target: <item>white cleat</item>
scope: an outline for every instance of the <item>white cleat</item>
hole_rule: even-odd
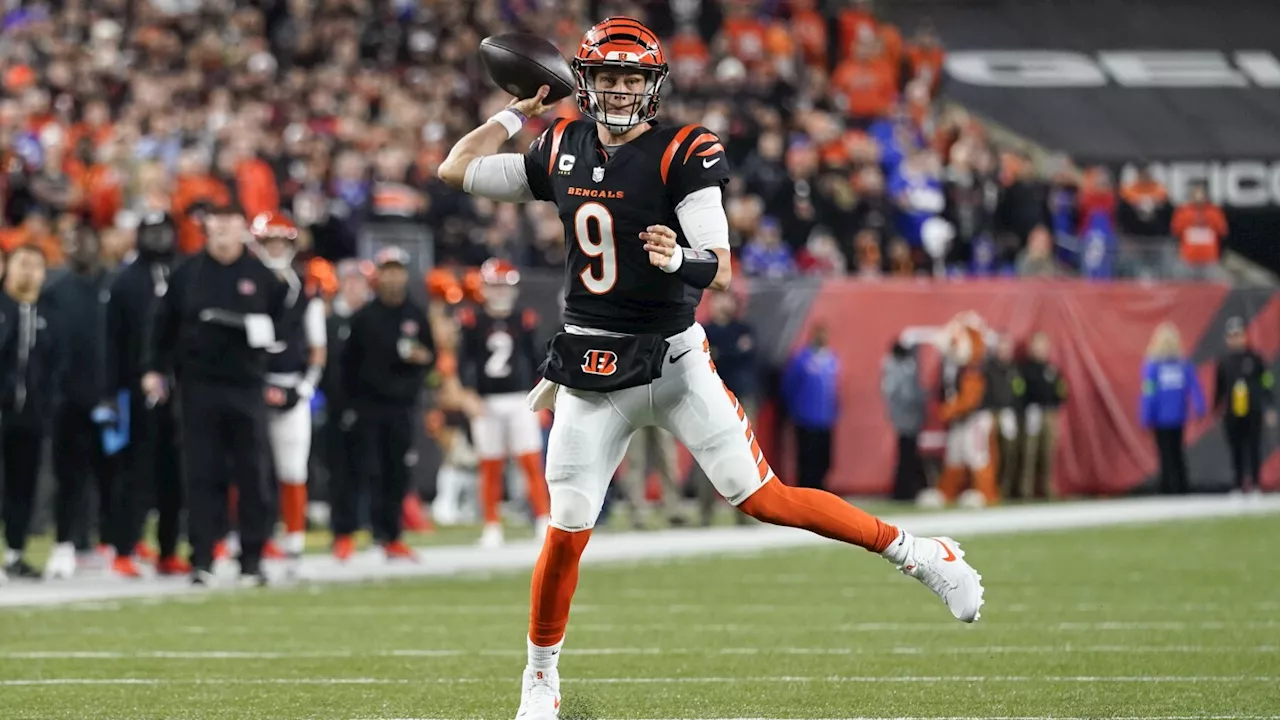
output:
[[[48,559],[43,573],[45,579],[69,579],[74,575],[77,564],[77,559],[74,545],[70,543],[58,543],[53,549]]]
[[[919,580],[941,597],[956,618],[965,622],[972,623],[980,618],[980,610],[984,600],[984,589],[981,583],[981,576],[964,559],[965,553],[955,541],[948,537],[916,537],[905,562],[898,567],[903,573]]]
[[[504,531],[502,525],[497,523],[488,523],[484,525],[479,543],[480,547],[487,549],[492,549],[500,547],[504,544]]]
[[[558,671],[554,669],[548,670],[537,670],[526,666],[523,679],[521,703],[516,716],[516,720],[558,720],[561,700]]]

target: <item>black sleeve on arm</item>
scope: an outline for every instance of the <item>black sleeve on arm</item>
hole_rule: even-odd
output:
[[[719,267],[719,259],[716,254],[708,250],[697,250],[689,248],[681,247],[684,257],[679,269],[675,273],[686,284],[699,289],[704,289],[711,285],[717,274]]]
[[[731,177],[731,171],[725,149],[717,135],[703,126],[683,127],[672,139],[663,157],[662,178],[667,187],[673,205],[678,205],[687,195],[702,189],[715,186],[722,187],[728,183]]]
[[[201,261],[197,256],[179,266],[173,271],[163,295],[156,298],[151,305],[152,313],[143,323],[144,333],[142,368],[144,373],[153,371],[166,375],[172,374],[174,367],[174,357],[183,310],[180,300],[187,290],[185,286],[193,263]]]
[[[563,119],[556,119],[540,136],[533,141],[525,154],[525,162],[528,185],[535,199],[543,201],[555,201],[554,192],[550,179],[551,170],[556,160],[563,137],[570,121]]]

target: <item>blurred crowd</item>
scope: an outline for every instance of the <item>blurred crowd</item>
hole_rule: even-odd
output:
[[[1174,212],[1161,185],[1146,174],[1119,185],[1102,169],[1077,170],[1065,157],[1038,162],[993,143],[986,129],[962,109],[942,104],[945,49],[934,27],[899,28],[880,20],[870,0],[558,0],[398,1],[346,0],[63,0],[57,3],[25,3],[5,14],[0,29],[0,158],[1,248],[34,241],[59,265],[67,237],[95,232],[108,267],[127,257],[138,217],[162,209],[178,219],[181,250],[192,253],[204,241],[188,210],[197,202],[235,196],[248,215],[284,209],[317,254],[332,261],[358,254],[362,234],[384,220],[410,221],[426,230],[436,263],[473,266],[495,255],[530,267],[559,267],[564,255],[563,230],[551,205],[503,206],[452,191],[435,178],[435,170],[452,142],[510,99],[488,81],[473,49],[489,34],[520,28],[553,39],[571,56],[590,22],[616,13],[639,17],[664,38],[673,76],[661,121],[703,124],[720,134],[738,171],[726,199],[736,254],[745,273],[759,276],[951,274],[1108,277],[1128,272],[1115,258],[1119,235],[1177,237],[1185,261],[1198,267],[1215,265],[1227,228],[1221,211],[1200,197]],[[530,123],[510,146],[521,150],[543,128],[547,118]],[[559,113],[577,115],[567,101]]]

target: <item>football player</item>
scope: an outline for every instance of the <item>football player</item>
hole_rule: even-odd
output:
[[[298,231],[293,222],[281,213],[267,212],[255,217],[250,228],[260,259],[289,287],[283,319],[276,329],[277,344],[269,350],[266,399],[270,410],[268,431],[279,490],[280,515],[285,529],[283,552],[296,568],[304,549],[307,503],[306,486],[311,445],[311,400],[322,377],[326,360],[326,322],[324,302],[315,288],[308,288],[303,279],[308,275],[294,266]]]
[[[539,542],[546,536],[548,505],[542,462],[542,435],[537,416],[527,405],[526,396],[537,380],[537,369],[541,360],[535,346],[538,318],[533,309],[517,309],[519,270],[506,260],[490,259],[480,267],[483,292],[482,313],[465,306],[458,313],[461,334],[458,357],[459,376],[464,387],[479,396],[482,410],[471,422],[472,441],[480,461],[479,495],[485,522],[480,544],[485,547],[497,547],[503,543],[503,530],[499,515],[507,458],[515,458],[526,475],[529,503],[534,516],[535,536]]]
[[[615,16],[587,31],[571,64],[577,77],[576,102],[587,120],[555,120],[523,155],[498,152],[528,118],[548,111],[545,85],[532,97],[515,101],[457,142],[437,172],[445,182],[472,194],[507,202],[556,202],[567,236],[565,328],[550,343],[542,379],[529,397],[532,406],[555,408],[546,461],[551,525],[533,574],[527,660],[518,719],[549,720],[558,717],[560,697],[557,667],[581,559],[610,481],[636,428],[658,424],[684,442],[722,496],[744,513],[773,524],[798,527],[877,552],[937,593],[959,620],[976,621],[982,601],[980,578],[951,538],[916,538],[823,491],[790,487],[778,480],[761,452],[742,406],[724,387],[711,362],[703,329],[693,317],[704,288],[727,289],[731,276],[727,220],[720,195],[731,174],[721,140],[704,126],[664,126],[655,122],[668,67],[656,35],[636,19]]]

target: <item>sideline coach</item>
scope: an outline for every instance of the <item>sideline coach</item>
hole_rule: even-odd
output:
[[[149,403],[163,402],[169,394],[163,379],[172,369],[180,392],[181,435],[189,493],[188,535],[192,548],[193,584],[202,585],[211,582],[214,544],[228,529],[222,526],[230,481],[238,485],[238,519],[241,536],[240,567],[242,582],[265,584],[260,557],[270,526],[267,468],[265,380],[268,348],[275,344],[274,329],[283,312],[287,289],[246,247],[247,222],[235,204],[225,203],[206,208],[203,213],[207,239],[205,249],[174,268],[166,293],[159,299],[142,384]]]
[[[375,541],[382,545],[387,559],[416,559],[412,550],[400,540],[402,503],[409,485],[409,468],[417,461],[414,451],[414,414],[427,372],[435,362],[435,349],[430,325],[425,311],[407,296],[408,257],[403,248],[386,247],[375,256],[376,276],[375,297],[352,316],[350,335],[341,357],[343,380],[355,413],[355,429],[360,449],[360,471],[370,498],[370,519]]]

